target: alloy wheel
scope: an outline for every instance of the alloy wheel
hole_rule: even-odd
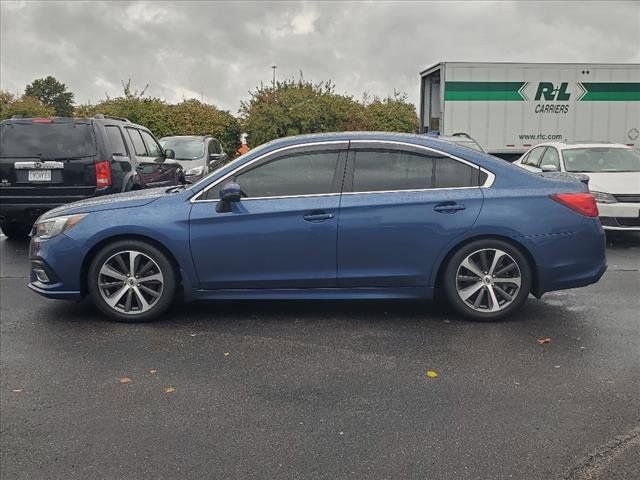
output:
[[[121,313],[131,315],[143,313],[151,309],[161,297],[164,289],[164,278],[158,264],[147,254],[134,250],[119,251],[108,258],[100,268],[98,276],[98,288],[103,299],[111,308]]]
[[[520,268],[515,260],[508,253],[499,249],[489,248],[475,251],[466,257],[459,266],[456,273],[456,287],[457,293],[467,306],[477,311],[484,312],[497,312],[505,309],[514,302],[520,290],[522,281]]]

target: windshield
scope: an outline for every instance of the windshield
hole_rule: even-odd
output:
[[[566,172],[594,173],[601,172],[640,172],[640,154],[636,153],[630,149],[617,147],[594,147],[590,148],[580,148],[563,150],[563,154]]]
[[[94,156],[96,152],[95,141],[91,125],[74,123],[11,123],[0,126],[0,156],[18,158],[40,158],[44,160],[48,159],[71,158]]]
[[[203,157],[204,153],[204,142],[202,139],[186,138],[175,137],[173,138],[167,138],[159,140],[160,143],[163,149],[172,149],[175,153],[175,158],[178,160],[186,160],[186,161],[199,159]]]

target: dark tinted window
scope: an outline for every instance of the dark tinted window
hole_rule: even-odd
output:
[[[129,128],[126,128],[128,134],[133,144],[136,155],[143,156],[147,156],[146,148],[138,130]]]
[[[449,158],[444,157],[436,159],[435,176],[435,188],[469,187],[478,185],[479,177],[479,169]]]
[[[428,156],[401,150],[359,150],[355,151],[353,179],[353,192],[407,190],[426,189],[432,187],[433,171],[433,158]]]
[[[148,132],[144,131],[140,131],[148,152],[148,156],[155,157],[159,157],[163,155],[162,149],[155,139]]]
[[[339,152],[312,152],[304,154],[297,154],[278,158],[237,175],[236,180],[247,198],[334,193],[334,180]],[[207,199],[218,199],[221,185],[217,185],[208,191]]]
[[[111,150],[113,154],[125,156],[127,152],[123,138],[119,127],[115,126],[107,126],[105,127]]]
[[[210,141],[209,146],[209,153],[215,154],[219,154],[223,152],[220,145],[218,141],[214,139]]]
[[[4,157],[39,157],[44,160],[48,159],[91,156],[96,155],[96,146],[92,126],[87,124],[65,123],[18,123],[14,124],[5,124],[0,127],[0,155]]]

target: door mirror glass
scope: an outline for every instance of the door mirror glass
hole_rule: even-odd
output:
[[[176,158],[175,157],[175,151],[171,149],[166,149],[165,152],[165,158],[172,159]]]
[[[555,165],[550,164],[546,164],[541,166],[541,170],[544,172],[558,172],[559,170],[557,166]]]

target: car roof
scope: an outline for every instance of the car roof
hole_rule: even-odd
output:
[[[555,147],[561,150],[584,148],[625,148],[629,149],[630,147],[624,144],[617,143],[603,142],[546,142],[535,145],[533,148],[543,146],[550,146]]]

